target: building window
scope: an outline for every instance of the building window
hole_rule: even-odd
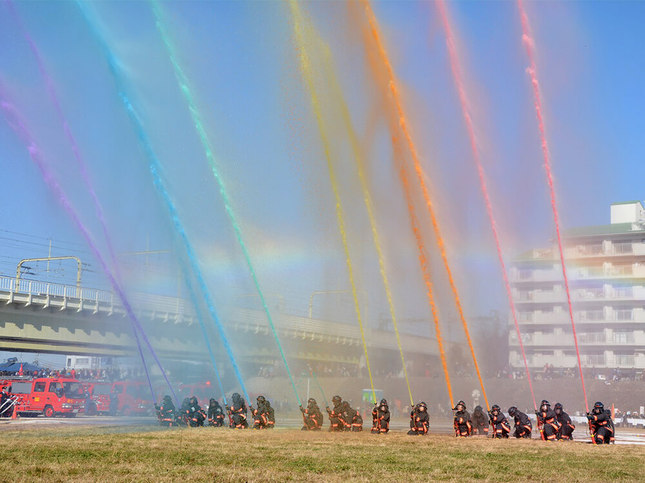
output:
[[[621,366],[623,366],[634,367],[635,363],[635,355],[632,353],[629,354],[625,353],[619,353],[615,354],[615,361],[616,365]]]
[[[633,292],[632,287],[614,287],[614,296],[617,298],[632,298],[632,294]]]
[[[604,353],[600,354],[586,354],[581,357],[583,364],[589,366],[601,366],[605,365],[605,357]]]
[[[632,243],[630,242],[623,242],[619,243],[614,243],[614,253],[617,254],[631,254],[632,252]]]
[[[614,331],[613,335],[613,339],[615,343],[622,344],[627,344],[634,343],[634,335],[632,331]]]
[[[590,310],[586,311],[580,312],[580,320],[597,321],[604,320],[604,314],[603,310]]]
[[[600,343],[605,343],[606,339],[604,331],[596,331],[592,332],[578,333],[578,338],[580,342],[589,344]]]
[[[533,314],[534,313],[530,312],[523,311],[519,313],[519,317],[520,321],[525,322],[527,322],[532,321],[533,315]]]
[[[615,311],[616,316],[616,320],[623,321],[628,321],[633,320],[633,313],[631,309],[621,309]]]

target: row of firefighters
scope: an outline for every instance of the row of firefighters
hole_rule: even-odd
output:
[[[228,413],[229,427],[241,429],[250,427],[246,417],[248,412],[245,400],[237,393],[233,393],[232,398],[232,403],[223,408],[215,398],[210,399],[207,412],[201,408],[196,397],[185,398],[178,411],[169,395],[165,395],[160,405],[155,405],[157,416],[161,424],[165,426],[188,426],[195,427],[204,426],[206,422],[210,426],[220,427],[225,425],[226,416],[224,410]],[[269,429],[275,426],[275,413],[269,401],[263,396],[258,396],[256,408],[252,404],[249,408],[253,419],[253,429]]]
[[[226,413],[231,428],[243,429],[248,427],[246,402],[238,393],[233,393],[231,405],[221,406],[216,399],[211,399],[206,412],[200,407],[196,397],[186,398],[178,411],[169,396],[165,396],[161,404],[156,407],[160,423],[167,426],[179,425],[202,426],[207,422],[210,426],[220,427],[225,425]],[[464,401],[459,401],[454,409],[454,429],[456,437],[466,437],[476,434],[488,435],[490,425],[492,438],[508,438],[511,434],[510,423],[497,404],[486,414],[481,406],[477,406],[472,415],[467,410]],[[573,440],[574,424],[559,402],[553,407],[544,399],[536,413],[537,425],[542,439],[546,441],[561,440]],[[330,423],[329,431],[363,431],[363,419],[359,410],[354,409],[338,395],[332,398],[333,408],[326,407]],[[606,444],[614,441],[614,425],[610,413],[601,402],[596,402],[591,412],[587,413],[592,440],[597,444]],[[253,420],[253,429],[272,429],[275,424],[274,410],[265,396],[257,396],[257,406],[249,406]],[[426,403],[421,401],[411,410],[409,435],[427,435],[429,428],[429,416]],[[306,407],[300,406],[304,423],[302,430],[321,431],[323,424],[323,414],[314,398],[310,398]],[[372,410],[372,433],[384,434],[389,432],[390,414],[387,400],[383,399]],[[531,419],[513,405],[507,411],[514,421],[513,436],[517,438],[531,438],[533,427]]]
[[[465,437],[478,433],[487,435],[489,423],[492,429],[492,438],[508,438],[511,433],[510,424],[498,405],[493,405],[486,418],[481,406],[477,406],[471,417],[463,401],[459,401],[455,408],[454,427],[455,435],[459,437]],[[542,400],[539,408],[535,413],[539,432],[542,440],[548,441],[561,440],[573,440],[573,433],[575,426],[570,417],[563,409],[562,404],[556,403],[553,409],[547,400]],[[594,444],[605,444],[613,442],[615,431],[610,411],[605,409],[602,402],[596,402],[591,412],[585,414],[589,423],[589,428]],[[514,420],[513,436],[517,438],[531,438],[533,429],[531,418],[513,406],[508,409],[508,413]]]

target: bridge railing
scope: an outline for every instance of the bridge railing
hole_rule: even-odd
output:
[[[30,280],[19,280],[13,277],[0,276],[0,290],[18,294],[36,295],[69,298],[74,298],[88,301],[110,303],[114,300],[112,292],[86,287],[79,287],[72,285],[60,284],[42,281]]]
[[[18,301],[30,304],[34,303],[49,306],[51,303],[62,308],[72,308],[99,311],[106,311],[110,313],[117,311],[123,313],[122,301],[110,291],[49,282],[23,279],[19,280],[13,277],[0,275],[0,298],[7,301],[7,303]],[[141,293],[132,293],[129,299],[135,311],[142,311],[164,317],[174,317],[178,319],[191,320],[195,315],[194,309],[186,300],[174,297]]]
[[[192,305],[184,299],[174,297],[141,293],[136,293],[132,295],[133,303],[139,308],[154,311],[171,313],[184,316],[193,317],[195,314]]]

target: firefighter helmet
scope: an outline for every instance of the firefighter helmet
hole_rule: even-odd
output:
[[[604,413],[604,406],[602,402],[596,402],[594,405],[593,412],[596,414],[601,414],[603,411]]]
[[[513,417],[515,416],[518,411],[517,407],[513,406],[511,406],[508,410],[508,414]]]
[[[340,396],[336,395],[332,398],[332,402],[335,404],[340,404],[342,400],[342,398]]]
[[[264,396],[261,395],[256,398],[258,404],[262,404],[266,402],[266,400]]]

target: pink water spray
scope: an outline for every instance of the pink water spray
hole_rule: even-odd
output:
[[[534,50],[535,48],[534,40],[530,34],[530,29],[528,19],[522,0],[518,0],[518,6],[521,18],[522,30],[522,40],[526,50],[530,65],[527,71],[530,77],[534,96],[534,102],[540,135],[545,169],[548,183],[560,258],[568,305],[569,312],[581,381],[586,410],[589,410],[579,349],[573,313],[569,284],[565,265],[563,248],[560,230],[558,209],[557,208],[550,157],[547,141],[542,110],[542,105],[536,67]]]
[[[462,111],[465,122],[482,192],[484,198],[486,210],[493,234],[496,248],[502,272],[505,287],[522,355],[529,386],[535,409],[537,408],[531,377],[524,348],[507,271],[503,256],[497,228],[488,191],[479,149],[477,143],[474,127],[470,111],[468,99],[464,85],[461,71],[458,60],[458,55],[450,22],[444,0],[439,0],[437,4],[443,26],[446,33],[446,39],[451,69],[458,93]]]

